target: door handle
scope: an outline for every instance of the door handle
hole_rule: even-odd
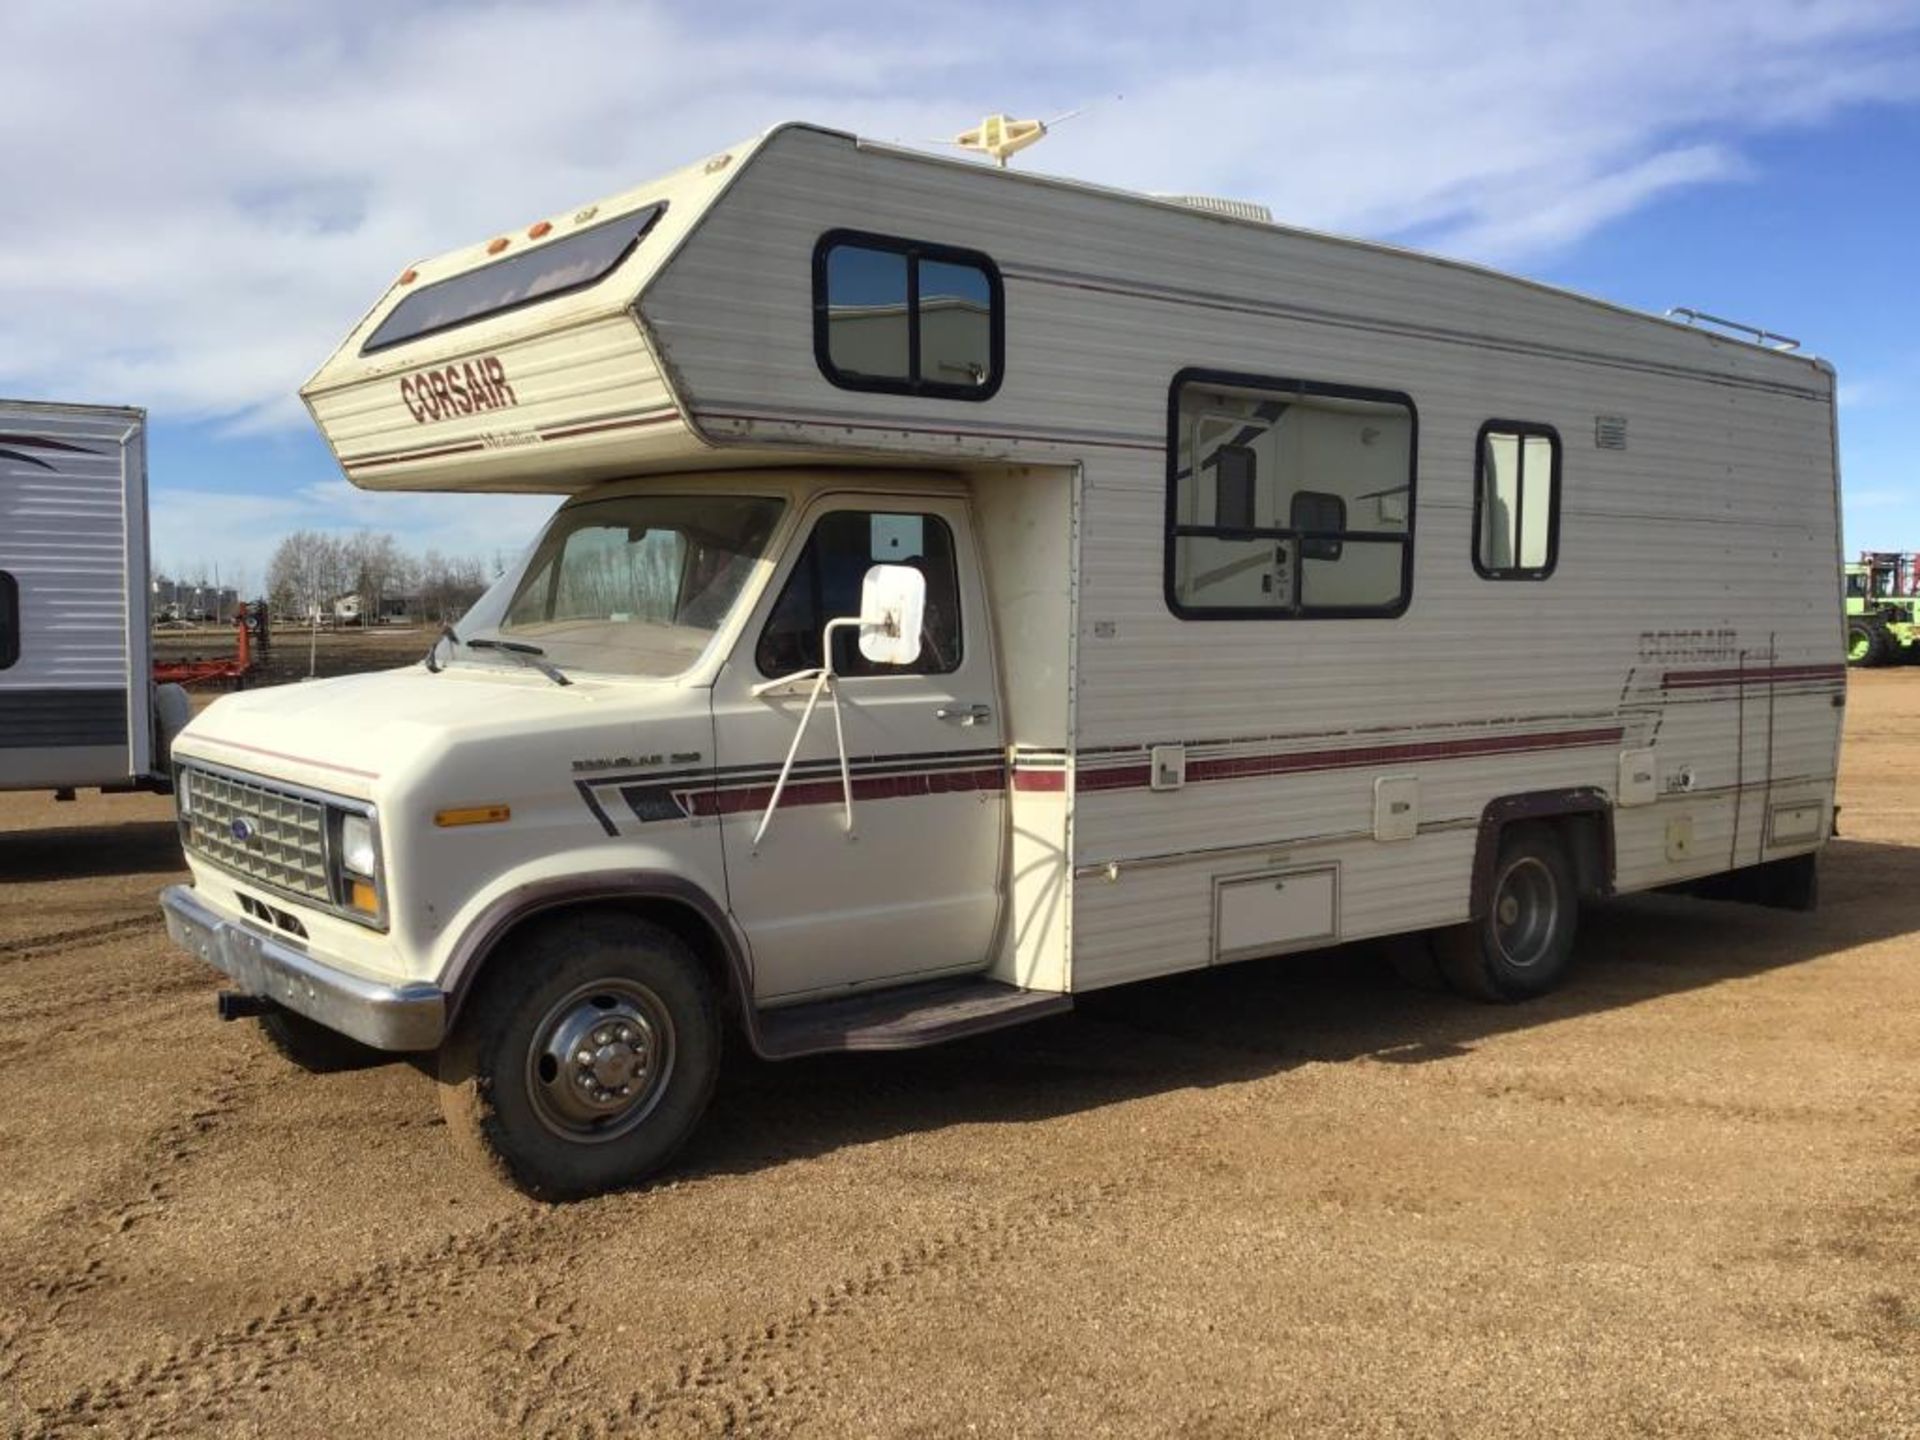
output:
[[[978,703],[964,706],[941,707],[936,710],[936,717],[945,720],[957,721],[961,724],[970,726],[984,723],[991,718],[992,712],[989,706]]]

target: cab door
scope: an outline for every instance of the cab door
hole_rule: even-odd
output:
[[[999,915],[1007,775],[995,663],[977,559],[963,499],[845,496],[818,498],[714,687],[717,781],[710,806],[722,825],[730,904],[751,945],[758,1001],[792,997],[858,984],[980,969],[988,963]],[[927,596],[919,659],[904,668],[866,662],[851,631],[834,632],[835,684],[853,791],[849,829],[831,700],[823,697],[803,736],[779,804],[758,844],[755,839],[805,708],[810,682],[754,695],[765,682],[818,666],[826,621],[858,615],[865,572],[879,563],[909,565],[925,575]]]

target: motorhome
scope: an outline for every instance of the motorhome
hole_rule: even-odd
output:
[[[67,796],[81,786],[117,790],[165,787],[169,738],[186,722],[190,707],[183,690],[151,684],[145,413],[125,407],[0,400],[0,790],[49,790]]]
[[[220,699],[177,742],[179,820],[193,879],[163,897],[172,935],[233,978],[225,1013],[258,1015],[295,1058],[324,1065],[352,1047],[435,1052],[453,1132],[533,1194],[564,1198],[632,1181],[666,1164],[707,1104],[727,1027],[762,1057],[920,1045],[1066,1011],[1081,993],[1181,970],[1428,931],[1450,981],[1484,1000],[1524,1001],[1563,980],[1583,900],[1688,883],[1805,907],[1830,823],[1844,692],[1832,369],[1824,362],[1448,260],[1292,229],[1235,212],[915,153],[790,124],[653,183],[405,269],[302,392],[346,476],[367,489],[551,492],[565,502],[494,588],[414,667]]]

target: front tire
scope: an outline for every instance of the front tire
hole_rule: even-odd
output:
[[[721,1056],[721,1027],[713,987],[696,958],[678,937],[658,926],[611,911],[573,914],[510,938],[493,958],[439,1058],[441,1104],[455,1141],[524,1193],[543,1200],[572,1200],[637,1183],[664,1167],[692,1132],[711,1099]]]
[[[1436,935],[1435,955],[1449,983],[1460,993],[1476,999],[1508,1003],[1534,998],[1556,989],[1570,969],[1578,909],[1577,891],[1565,852],[1551,826],[1529,825],[1511,827],[1501,838],[1486,915]]]
[[[1894,648],[1893,637],[1885,621],[1876,614],[1863,614],[1849,617],[1847,623],[1847,664],[1857,667],[1872,667],[1886,664]]]

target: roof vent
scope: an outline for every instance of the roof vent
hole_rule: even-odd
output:
[[[1273,223],[1272,213],[1267,206],[1254,202],[1207,196],[1167,194],[1159,194],[1154,197],[1206,212],[1262,223]]]

